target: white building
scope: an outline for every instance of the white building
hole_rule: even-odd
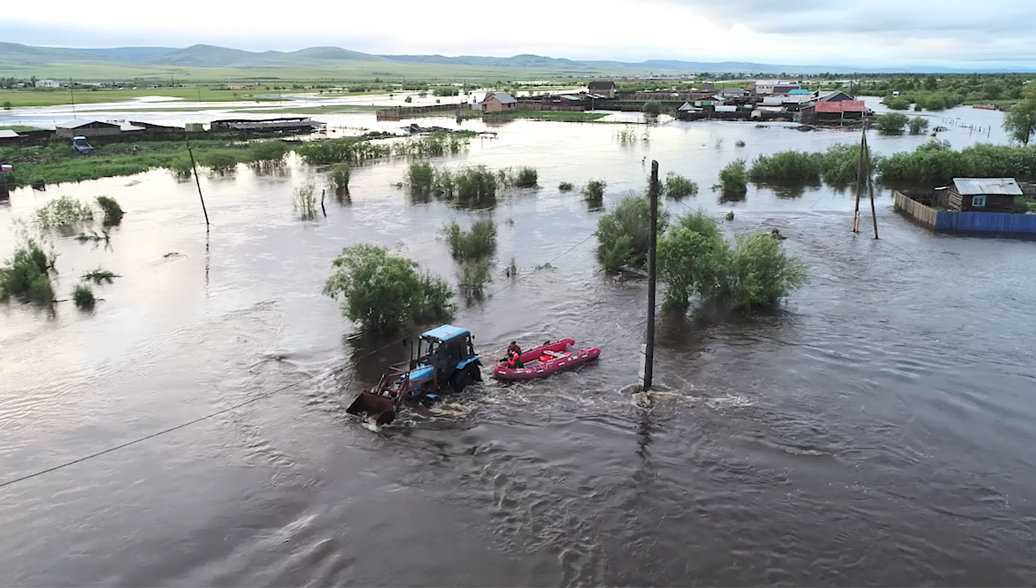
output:
[[[774,93],[774,87],[781,84],[781,80],[757,80],[755,83],[755,92],[760,95],[770,95]]]
[[[37,80],[34,87],[41,88],[60,88],[60,83],[56,81],[47,79]]]

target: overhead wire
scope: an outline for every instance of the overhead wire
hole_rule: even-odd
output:
[[[0,482],[0,489],[34,478],[58,471],[167,434],[189,427],[281,393],[322,376],[340,371],[340,369],[332,369],[318,372],[276,389],[261,393],[231,405],[184,422],[71,460],[43,469]],[[593,237],[594,233],[590,234],[527,274],[517,278],[510,283],[492,292],[489,296],[494,296],[518,284],[574,250]],[[396,343],[390,343],[355,357],[354,362],[383,351]],[[467,308],[456,314],[461,314],[472,309]]]

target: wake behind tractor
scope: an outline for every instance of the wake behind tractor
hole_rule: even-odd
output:
[[[465,329],[450,325],[444,325],[421,334],[415,350],[411,344],[411,357],[408,362],[392,366],[382,377],[379,383],[372,391],[361,393],[347,409],[348,413],[357,415],[381,425],[389,423],[395,418],[396,413],[409,403],[432,403],[444,394],[461,391],[468,385],[482,380],[480,369],[481,363],[473,348],[471,334]]]

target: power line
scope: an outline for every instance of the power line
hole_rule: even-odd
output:
[[[165,429],[77,458],[64,462],[60,464],[0,483],[0,489],[72,466],[179,430],[213,418],[288,390],[328,373],[334,373],[337,369],[323,371],[300,379],[294,382],[207,414]],[[532,272],[519,278],[489,295],[492,296],[514,286],[572,251],[594,236],[593,232],[544,264],[535,268]],[[360,360],[386,349],[396,343],[390,343],[361,355],[354,359]],[[459,315],[472,308],[461,310]]]

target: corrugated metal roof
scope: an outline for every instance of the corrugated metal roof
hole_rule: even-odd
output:
[[[1023,193],[1013,178],[954,178],[953,182],[958,192],[962,195],[1002,195],[1021,196]]]
[[[812,93],[811,91],[803,89],[793,89],[788,92],[789,95],[811,95]]]
[[[854,112],[863,112],[865,108],[864,102],[859,100],[847,100],[849,101],[818,102],[815,106],[817,113],[831,113]]]
[[[16,138],[21,136],[18,133],[12,130],[6,129],[0,129],[0,138]]]
[[[73,129],[96,124],[108,127],[116,127],[119,125],[103,121],[91,120],[75,120],[57,124],[55,128]]]

